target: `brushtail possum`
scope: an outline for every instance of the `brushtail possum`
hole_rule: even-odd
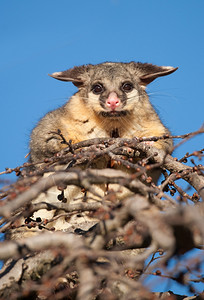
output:
[[[62,72],[53,73],[51,77],[64,81],[71,81],[79,90],[70,98],[66,104],[61,107],[46,114],[39,122],[32,132],[30,144],[30,160],[34,163],[43,161],[44,159],[52,156],[66,146],[62,142],[61,137],[56,133],[60,130],[63,136],[67,141],[71,140],[74,143],[93,138],[102,137],[128,138],[139,137],[161,136],[169,133],[168,129],[164,126],[151,104],[145,89],[147,85],[157,78],[163,76],[173,73],[177,68],[161,66],[138,62],[122,63],[105,62],[100,64],[94,65],[89,64],[72,68]],[[47,224],[47,228],[55,227],[56,230],[74,231],[77,228],[88,229],[98,221],[93,218],[89,218],[88,214],[84,212],[80,214],[62,216]],[[51,203],[58,201],[59,191],[55,186],[45,193],[41,193],[39,197],[31,202],[35,203],[45,201]],[[72,186],[68,186],[65,197],[69,203],[81,201],[84,195],[80,187]],[[40,231],[38,228],[29,229],[24,226],[14,230],[11,235],[12,240],[32,235]],[[32,218],[38,218],[52,220],[55,216],[61,213],[58,211],[42,209],[33,214]],[[154,146],[167,152],[171,152],[172,144],[172,139],[166,139],[155,142]],[[119,191],[118,185],[115,185],[118,192],[117,199],[124,199],[124,193]],[[100,194],[104,195],[104,186],[97,186]],[[87,199],[94,201],[95,195],[87,193]],[[155,175],[153,172],[154,181],[158,180],[158,170]],[[21,223],[25,225],[25,221],[22,217]],[[101,202],[101,198],[95,200]],[[108,166],[104,164],[104,169]]]
[[[145,89],[147,85],[157,78],[163,76],[173,73],[177,68],[162,66],[158,66],[146,63],[135,62],[125,63],[120,63],[107,62],[94,65],[89,64],[76,67],[60,72],[53,73],[51,77],[64,81],[71,81],[74,85],[78,87],[78,92],[71,97],[65,105],[45,115],[34,129],[31,135],[30,148],[30,157],[32,162],[37,162],[51,156],[66,146],[61,143],[61,137],[56,133],[60,130],[65,139],[74,143],[92,138],[101,137],[119,137],[124,138],[159,136],[169,133],[168,129],[164,126],[151,104]],[[156,142],[154,146],[169,152],[172,146],[172,141],[169,139]]]

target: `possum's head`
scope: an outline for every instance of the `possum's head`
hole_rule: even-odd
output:
[[[142,101],[142,95],[146,94],[145,89],[146,85],[153,81],[158,77],[164,76],[172,73],[177,70],[177,68],[162,66],[158,66],[141,62],[119,63],[108,62],[91,66],[91,64],[72,68],[65,71],[53,73],[51,76],[59,80],[66,81],[70,81],[79,88],[79,92],[84,102],[96,113],[105,117],[115,118],[126,115],[132,111],[139,101]]]

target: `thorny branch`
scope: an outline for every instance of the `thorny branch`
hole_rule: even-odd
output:
[[[61,132],[57,132],[66,148],[52,157],[47,158],[38,164],[27,163],[14,169],[6,169],[1,175],[15,172],[19,176],[19,180],[2,188],[0,192],[1,201],[0,206],[0,230],[13,240],[1,241],[0,258],[6,262],[0,273],[0,296],[4,299],[8,296],[12,299],[126,299],[191,299],[184,296],[177,296],[167,292],[159,295],[150,293],[144,283],[145,278],[152,274],[159,278],[168,278],[181,284],[197,295],[193,299],[203,299],[194,282],[204,282],[200,270],[204,262],[201,254],[196,258],[189,260],[187,265],[183,266],[182,257],[184,253],[194,249],[203,253],[204,229],[204,176],[202,163],[203,149],[186,154],[179,160],[145,142],[170,138],[166,135],[159,137],[124,139],[117,138],[88,140],[75,144],[65,140]],[[150,175],[159,168],[163,171],[164,178],[160,185],[155,185]],[[204,132],[203,128],[195,132],[173,138],[183,138],[181,143],[194,136]],[[174,270],[169,270],[168,262],[176,258],[178,262]],[[99,167],[101,161],[106,162],[107,168]],[[23,235],[24,239],[15,239],[19,234]],[[54,201],[48,198],[55,192]],[[69,199],[69,193],[75,193],[73,197]],[[200,164],[194,163],[196,158]],[[149,263],[145,261],[151,256]]]

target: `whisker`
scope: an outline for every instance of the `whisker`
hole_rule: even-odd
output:
[[[128,97],[127,100],[129,103],[136,100],[140,100],[144,95],[138,95],[136,96]]]
[[[155,92],[147,93],[148,96],[152,98],[154,97],[156,98],[157,96],[157,98],[161,96],[162,97],[170,98],[174,100],[178,100],[178,97],[175,96],[170,93],[164,92],[163,93],[160,89],[160,91],[156,92],[158,91]]]

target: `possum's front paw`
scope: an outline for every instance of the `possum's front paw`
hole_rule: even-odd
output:
[[[66,147],[65,143],[62,142],[62,138],[53,132],[51,132],[46,134],[42,137],[41,135],[38,139],[36,138],[31,141],[31,146],[30,156],[31,162],[42,162],[46,158],[52,157],[53,155],[61,150]]]

